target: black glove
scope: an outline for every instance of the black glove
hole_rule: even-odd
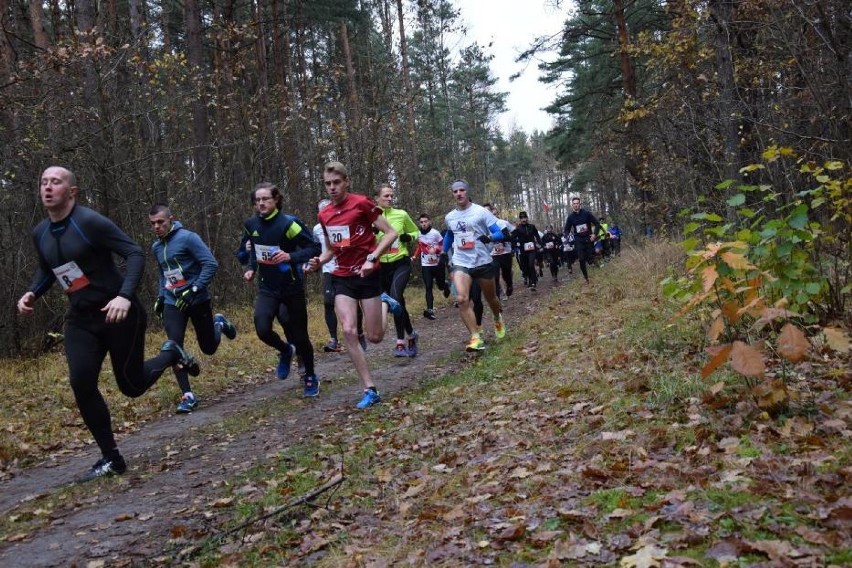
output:
[[[176,300],[175,307],[184,313],[188,308],[192,306],[198,293],[198,289],[195,285],[184,289],[176,294]]]
[[[163,296],[159,296],[155,302],[153,306],[153,311],[157,318],[162,323],[164,311],[165,303],[165,299]]]
[[[399,240],[404,243],[408,243],[412,241],[412,239],[411,235],[406,233],[402,233],[399,237]]]
[[[508,228],[503,228],[501,231],[502,235],[503,233],[504,240],[508,241],[511,237],[511,234]]]
[[[439,256],[440,260],[441,263],[446,264],[448,263],[448,253],[444,251],[442,251]]]
[[[488,235],[482,235],[477,239],[481,242],[485,244],[488,244],[492,242],[492,238]]]

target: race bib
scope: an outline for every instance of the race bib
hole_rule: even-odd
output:
[[[528,251],[527,252],[536,250],[535,249],[535,243],[533,242],[526,242],[528,243],[524,243],[523,247],[524,251]]]
[[[581,224],[575,226],[575,232],[579,234],[583,234],[588,233],[589,229],[587,224]]]
[[[437,266],[439,259],[438,255],[434,254],[423,254],[421,257],[421,266]]]
[[[349,226],[328,226],[327,229],[328,235],[332,246],[339,248],[344,248],[349,247],[351,243],[350,238],[350,230]]]
[[[164,271],[165,287],[168,290],[172,290],[183,287],[187,284],[180,268],[176,268]]]
[[[492,254],[497,255],[504,254],[506,250],[504,245],[502,242],[498,242],[494,244],[494,247],[492,251]]]
[[[472,232],[461,232],[456,235],[457,241],[457,248],[461,250],[470,250],[474,249],[475,245],[475,240],[474,236]]]
[[[563,246],[564,251],[569,252],[574,250],[574,245],[571,245],[567,244]]]
[[[553,249],[554,247],[554,243],[552,242],[549,242],[545,243],[545,248],[548,249]]]
[[[53,269],[56,278],[62,288],[66,294],[70,294],[88,286],[90,281],[75,262],[72,261]]]
[[[274,246],[255,244],[255,251],[257,260],[259,264],[275,264],[270,259],[281,250],[278,246]]]
[[[396,239],[385,253],[386,254],[398,254],[401,250],[401,246],[402,246],[399,240],[400,239]]]

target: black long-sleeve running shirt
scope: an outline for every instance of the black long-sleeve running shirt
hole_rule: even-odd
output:
[[[75,205],[67,217],[55,223],[46,218],[33,229],[32,236],[40,264],[29,289],[39,298],[58,280],[68,296],[72,311],[92,311],[100,309],[118,295],[130,299],[134,297],[145,267],[145,258],[142,248],[108,218],[84,206]],[[116,266],[113,253],[126,259],[126,272],[123,277]]]

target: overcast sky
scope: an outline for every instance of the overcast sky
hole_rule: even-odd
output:
[[[454,4],[461,10],[461,18],[469,30],[467,41],[474,40],[485,48],[487,53],[494,55],[491,65],[492,72],[498,80],[497,90],[509,93],[506,103],[508,111],[501,116],[499,121],[505,134],[516,127],[530,133],[535,129],[546,131],[552,126],[552,119],[547,113],[540,109],[550,104],[557,95],[554,90],[538,81],[539,73],[536,60],[525,66],[513,62],[519,53],[531,45],[535,37],[546,34],[551,35],[559,31],[566,17],[566,2],[562,2],[563,6],[559,11],[552,7],[552,0],[454,0]],[[509,76],[522,71],[522,75],[513,82],[509,82]]]

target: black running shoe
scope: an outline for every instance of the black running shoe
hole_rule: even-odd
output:
[[[161,351],[172,351],[176,353],[179,358],[177,362],[190,376],[198,376],[200,373],[200,367],[198,361],[193,356],[189,354],[176,342],[172,340],[167,340],[161,348]]]
[[[80,478],[79,482],[87,482],[99,478],[123,474],[127,469],[126,463],[120,455],[119,457],[111,460],[106,458],[101,458]]]

